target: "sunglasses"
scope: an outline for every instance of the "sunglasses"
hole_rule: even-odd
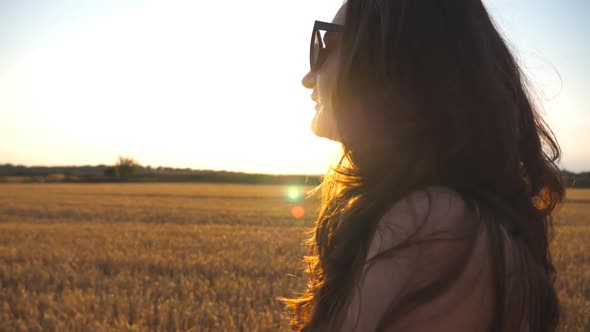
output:
[[[340,32],[342,28],[342,25],[338,24],[319,21],[315,21],[313,28],[310,46],[310,68],[312,72],[320,68],[329,53],[329,49],[326,46],[325,37],[326,39],[326,34]]]

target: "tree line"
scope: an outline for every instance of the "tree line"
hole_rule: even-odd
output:
[[[0,165],[0,182],[86,182],[90,183],[111,182],[199,182],[222,183],[269,184],[318,185],[321,181],[321,175],[279,175],[225,171],[182,168],[144,166],[132,158],[128,157],[119,157],[114,165],[58,166],[29,166],[6,164]]]
[[[316,185],[321,182],[321,175],[278,175],[210,170],[196,170],[188,168],[181,168],[144,166],[132,158],[122,156],[112,165],[60,166],[56,167],[44,166],[35,166],[31,167],[20,165],[4,164],[0,166],[0,182],[201,182],[224,183],[271,184],[302,184]],[[562,170],[561,174],[566,186],[577,188],[590,188],[590,172],[575,173],[567,170]]]

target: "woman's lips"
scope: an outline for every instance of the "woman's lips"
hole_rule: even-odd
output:
[[[317,103],[316,104],[314,107],[315,110],[318,111],[320,107],[320,105],[321,104]]]

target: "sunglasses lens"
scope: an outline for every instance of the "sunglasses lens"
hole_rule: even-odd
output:
[[[313,37],[311,45],[310,55],[311,63],[311,67],[313,68],[318,65],[317,64],[319,60],[320,56],[321,50],[324,46],[323,38],[324,38],[325,31],[317,30],[313,33]]]

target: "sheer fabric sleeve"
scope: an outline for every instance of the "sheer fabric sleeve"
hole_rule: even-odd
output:
[[[376,233],[369,245],[365,266],[345,312],[342,331],[375,331],[381,318],[395,316],[381,331],[485,331],[491,315],[491,284],[486,256],[486,242],[481,227],[472,211],[457,193],[449,189],[437,187],[414,193],[395,204],[379,221]],[[412,306],[416,300],[419,304]]]

